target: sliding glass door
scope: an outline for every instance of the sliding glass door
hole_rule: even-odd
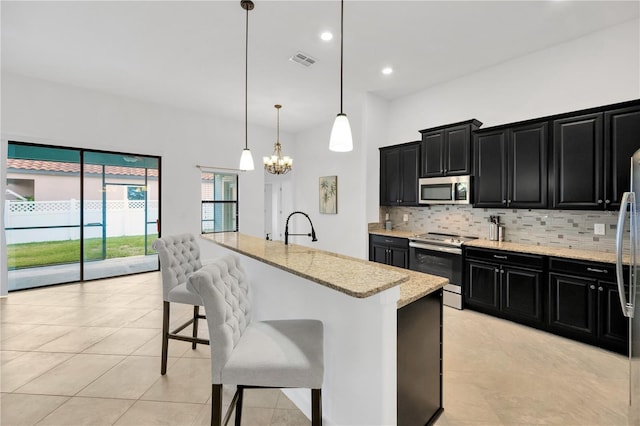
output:
[[[81,243],[80,234],[80,203],[81,193],[80,165],[81,157],[80,150],[9,143],[7,161],[7,188],[5,196],[5,231],[7,247],[8,291],[81,280],[80,261]]]
[[[145,156],[84,151],[83,190],[84,197],[83,220],[83,239],[84,279],[91,279],[156,270],[158,265],[157,255],[152,249],[151,244],[157,237],[159,178],[159,158]]]
[[[7,189],[5,197],[5,222],[9,276],[9,291],[54,284],[94,279],[157,270],[158,266],[157,256],[150,246],[158,235],[160,172],[160,159],[156,157],[10,142],[7,163]]]

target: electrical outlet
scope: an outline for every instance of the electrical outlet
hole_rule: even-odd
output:
[[[403,214],[403,220],[404,222],[408,222],[409,219],[408,214]]]
[[[594,235],[605,235],[605,225],[603,224],[594,224]]]

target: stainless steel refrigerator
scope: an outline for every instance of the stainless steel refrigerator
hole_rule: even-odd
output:
[[[631,191],[624,193],[621,203],[618,219],[616,241],[617,263],[617,281],[622,311],[629,320],[629,368],[630,372],[629,391],[628,425],[640,425],[640,308],[637,302],[638,284],[638,268],[640,249],[640,243],[638,239],[638,227],[637,204],[640,200],[640,149],[631,158]],[[630,266],[628,276],[624,275],[623,264],[627,262]],[[629,221],[628,235],[624,232],[627,216]],[[626,258],[626,249],[628,249],[628,261]]]

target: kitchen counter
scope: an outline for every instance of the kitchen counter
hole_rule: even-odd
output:
[[[478,239],[464,243],[465,247],[474,247],[534,254],[566,258],[577,260],[591,261],[616,264],[616,254],[598,251],[538,245],[516,243],[512,242],[501,242],[482,239]],[[626,255],[623,258],[623,263],[629,264],[630,260],[630,256]]]
[[[392,230],[378,229],[376,230],[369,230],[369,234],[401,238],[405,238],[409,239],[414,237],[418,235],[417,233],[413,232],[404,231],[396,230]]]
[[[212,241],[224,247],[281,269],[353,297],[364,298],[377,294],[387,289],[400,285],[400,298],[397,305],[400,308],[445,286],[449,281],[445,278],[421,273],[359,259],[295,244],[284,245],[282,241],[271,241],[238,233],[217,233],[213,234],[202,234],[202,238]]]
[[[325,424],[358,426],[383,425],[430,424],[442,410],[442,287],[447,283],[447,279],[293,244],[285,246],[281,241],[270,241],[237,233],[202,234],[202,244],[211,256],[233,252],[239,256],[244,270],[251,282],[252,318],[258,320],[304,318],[321,320],[324,325],[324,345],[323,420]],[[310,401],[306,389],[285,389],[285,394],[304,412],[310,412]],[[409,423],[406,418],[419,419]]]
[[[474,247],[517,252],[567,258],[577,260],[591,261],[605,263],[616,263],[616,254],[612,253],[593,250],[586,250],[571,248],[559,247],[511,242],[504,242],[492,241],[484,239],[477,239],[463,243],[467,247]],[[417,235],[415,232],[388,230],[378,229],[380,230],[369,230],[370,234],[380,235],[392,237],[411,239]],[[623,255],[623,264],[630,264],[630,257],[627,255]]]

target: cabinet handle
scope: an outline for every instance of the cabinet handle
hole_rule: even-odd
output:
[[[507,256],[497,255],[494,254],[493,257],[497,259],[503,259],[505,260],[509,258]]]
[[[610,204],[611,202],[611,201],[607,199],[606,201],[605,199],[605,204]]]
[[[598,205],[599,204],[602,204],[604,202],[602,201],[604,200],[601,199],[597,200]]]
[[[508,201],[509,205],[512,201],[510,198]]]
[[[603,273],[605,274],[609,272],[607,270],[594,268],[588,267],[587,270],[588,271],[590,272]]]
[[[500,270],[498,269],[494,269],[495,274],[496,273],[500,272]]]
[[[506,199],[503,199],[502,202],[504,204],[506,204],[507,200],[506,202]]]
[[[602,286],[600,286],[599,285],[598,290],[602,292],[604,290]]]
[[[505,272],[505,271],[501,269],[500,272],[502,274],[506,273]]]
[[[590,289],[593,290],[595,289],[595,285],[590,285]]]

